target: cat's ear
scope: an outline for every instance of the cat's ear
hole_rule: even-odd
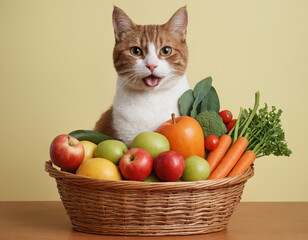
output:
[[[183,41],[185,41],[187,31],[188,17],[186,6],[184,6],[175,12],[173,16],[170,19],[165,25],[166,28],[170,31],[171,31],[175,32],[179,34]]]
[[[121,38],[123,34],[124,33],[134,28],[135,26],[135,24],[133,22],[126,14],[123,10],[115,6],[114,5],[113,16],[112,14],[112,19],[114,30],[116,41],[120,41]]]

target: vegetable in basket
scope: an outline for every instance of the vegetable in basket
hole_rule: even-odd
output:
[[[219,143],[216,149],[210,152],[206,160],[209,163],[211,172],[213,172],[219,164],[231,145],[232,141],[232,139],[229,135],[225,134],[219,138]]]
[[[276,107],[272,107],[271,111],[268,110],[267,104],[257,113],[259,105],[259,92],[256,92],[255,97],[255,104],[253,109],[245,110],[241,109],[235,127],[230,131],[229,136],[233,138],[233,143],[231,147],[226,149],[225,156],[223,152],[219,154],[214,151],[209,154],[208,161],[213,171],[208,179],[216,179],[233,176],[243,173],[246,171],[256,158],[269,155],[282,156],[290,156],[291,150],[289,149],[285,140],[285,135],[280,122],[281,122],[280,117],[283,111],[281,110],[276,111]],[[220,140],[220,144],[224,143]]]
[[[108,140],[114,139],[111,137],[96,131],[88,130],[77,130],[70,132],[68,135],[75,137],[76,139],[80,141],[84,141],[84,140],[92,142],[96,144],[98,144],[103,141]]]
[[[281,121],[280,117],[282,113],[281,109],[277,110],[275,106],[272,106],[270,111],[267,104],[265,104],[264,108],[260,109],[258,114],[256,114],[247,128],[245,133],[249,136],[248,139],[249,143],[246,151],[236,164],[228,176],[234,176],[245,172],[248,168],[254,161],[257,158],[270,155],[279,156],[290,156],[292,152],[288,147],[285,138],[285,134],[283,130],[281,125]],[[252,110],[249,109],[249,115]]]
[[[227,130],[225,124],[224,125],[222,118],[214,111],[210,110],[208,111],[204,111],[198,114],[196,118],[196,119],[201,126],[203,131],[204,135],[205,138],[210,135],[215,135],[218,137],[219,137],[227,132]]]
[[[182,94],[178,101],[180,109],[181,116],[188,116],[196,118],[199,113],[210,110],[214,111],[218,114],[220,109],[220,104],[219,99],[217,93],[215,89],[212,85],[212,77],[207,77],[196,84],[193,90],[191,88]]]

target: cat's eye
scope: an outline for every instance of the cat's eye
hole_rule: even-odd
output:
[[[167,46],[165,47],[163,47],[160,51],[160,55],[163,56],[169,56],[171,54],[172,50],[172,48]]]
[[[143,54],[142,50],[138,47],[131,47],[130,50],[131,54],[135,56],[139,56],[143,55]]]

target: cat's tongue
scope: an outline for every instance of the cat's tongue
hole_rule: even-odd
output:
[[[143,80],[146,85],[150,87],[154,87],[158,85],[160,81],[160,78],[156,77],[152,75],[151,76],[145,77]]]

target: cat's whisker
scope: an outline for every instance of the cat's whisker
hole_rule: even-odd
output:
[[[129,71],[131,72],[130,74],[126,76],[125,80],[120,84],[122,85],[119,85],[118,89],[124,88],[125,86],[130,85],[130,87],[134,88],[135,85],[139,79],[139,74],[137,72],[133,72]],[[129,72],[128,70],[127,72]]]
[[[198,78],[199,77],[198,74],[194,73],[195,72],[187,71],[187,69],[185,73],[188,78],[190,78],[187,76],[192,76],[194,78]],[[173,71],[171,74],[168,74],[173,77],[177,77],[179,76],[175,74],[178,73],[182,73],[182,71],[174,70]]]
[[[131,79],[127,78],[119,85],[117,90],[119,90],[129,83],[131,81],[129,80]]]
[[[183,75],[180,75],[176,73],[181,73],[182,74],[182,71],[173,70],[172,72],[168,74],[168,77],[171,78],[178,78],[182,76]]]
[[[135,88],[135,84],[137,83],[138,79],[135,78],[132,82],[131,86],[133,87],[131,88]]]
[[[132,72],[132,70],[130,69],[123,69],[125,70],[121,70],[117,71],[118,75],[120,75],[126,73]]]
[[[130,81],[131,83],[131,79],[128,78],[124,83],[125,84],[121,84],[123,85],[118,89],[123,88],[131,84]]]

